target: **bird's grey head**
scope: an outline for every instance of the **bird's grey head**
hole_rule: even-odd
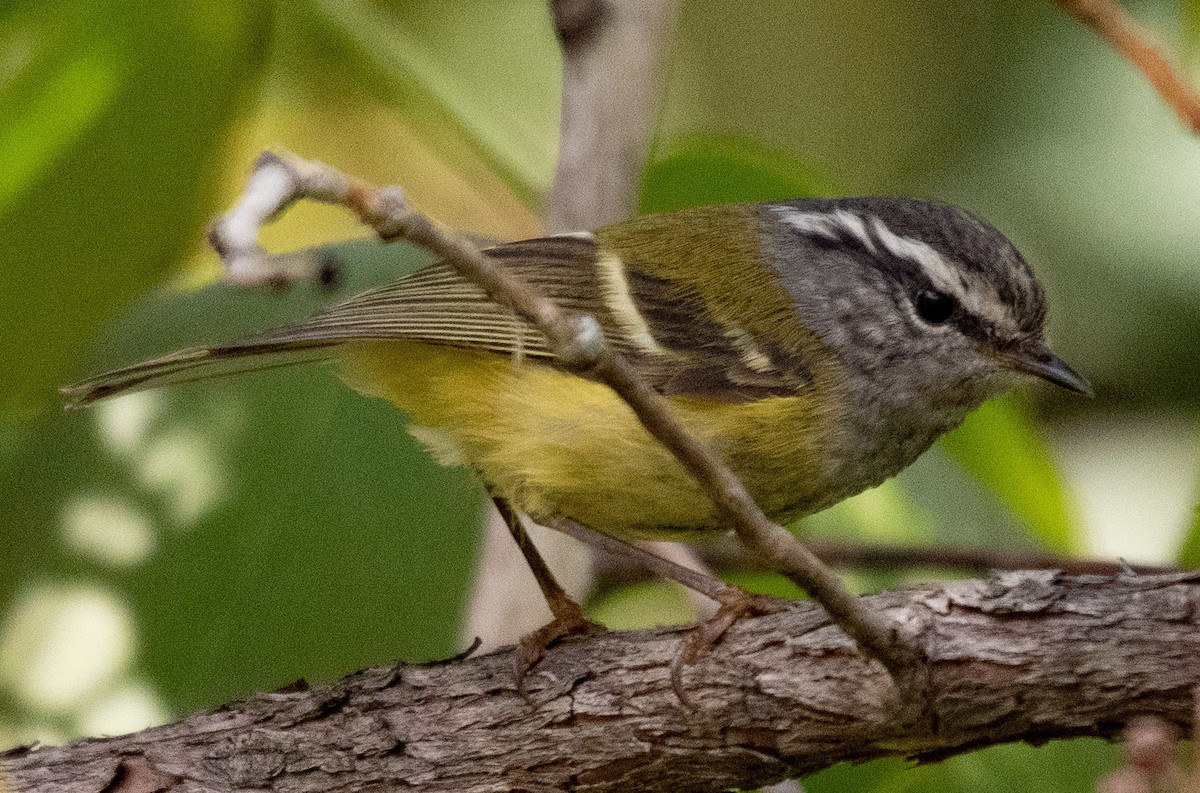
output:
[[[1087,383],[1044,346],[1045,301],[1043,290],[1025,260],[1004,235],[982,219],[950,205],[910,199],[859,198],[855,199],[805,199],[764,205],[762,219],[770,255],[802,318],[839,357],[848,378],[847,386],[883,431],[899,429],[892,420],[898,414],[924,413],[941,431],[957,423],[969,410],[1021,380],[1018,373],[1032,374],[1076,391],[1088,391]]]

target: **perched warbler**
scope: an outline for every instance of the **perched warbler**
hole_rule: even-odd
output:
[[[589,233],[566,234],[498,245],[487,254],[529,281],[565,309],[594,315],[609,340],[670,403],[687,430],[725,459],[768,515],[781,523],[826,508],[899,472],[981,403],[1032,376],[1087,394],[1089,384],[1044,345],[1044,292],[1019,251],[992,225],[963,210],[938,203],[899,198],[798,199],[700,208],[630,220]],[[137,389],[294,362],[335,359],[353,388],[391,401],[411,416],[411,432],[442,462],[476,468],[493,492],[533,517],[561,515],[624,538],[677,538],[724,529],[714,505],[672,455],[648,434],[625,403],[604,385],[560,368],[539,333],[442,262],[337,304],[305,320],[220,346],[186,349],[64,388],[78,406]]]

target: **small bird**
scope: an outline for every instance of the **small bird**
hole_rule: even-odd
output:
[[[770,518],[784,523],[831,506],[898,473],[981,403],[1034,376],[1076,392],[1090,393],[1088,382],[1048,349],[1042,336],[1046,310],[1043,290],[1024,258],[1001,232],[973,214],[949,205],[912,199],[875,197],[777,201],[698,208],[638,218],[601,229],[496,245],[485,253],[533,284],[565,310],[593,315],[611,343],[671,405],[685,428],[727,462]],[[559,366],[540,333],[442,262],[324,309],[307,319],[220,346],[186,349],[64,388],[78,406],[137,389],[296,362],[335,359],[350,386],[393,403],[411,416],[410,430],[441,463],[468,466],[478,471],[491,492],[532,517],[563,516],[622,538],[684,539],[729,528],[688,472],[644,429],[627,405],[606,386]]]

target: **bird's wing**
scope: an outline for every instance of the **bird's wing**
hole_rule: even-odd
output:
[[[663,394],[684,394],[732,402],[794,394],[804,385],[803,376],[766,344],[737,329],[725,328],[712,319],[701,297],[686,287],[656,276],[646,268],[627,264],[599,249],[590,234],[552,236],[488,248],[487,254],[534,285],[566,311],[593,314],[610,342]],[[240,372],[335,358],[337,345],[356,339],[406,339],[532,357],[553,364],[553,355],[539,331],[492,299],[442,261],[394,282],[337,303],[304,320],[219,346],[184,349],[63,388],[77,407],[121,393]]]

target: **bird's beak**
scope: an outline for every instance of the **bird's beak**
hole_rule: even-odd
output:
[[[1011,368],[1037,377],[1072,391],[1091,397],[1093,393],[1092,387],[1087,380],[1064,361],[1040,343],[1030,347],[996,354],[1000,359]]]

